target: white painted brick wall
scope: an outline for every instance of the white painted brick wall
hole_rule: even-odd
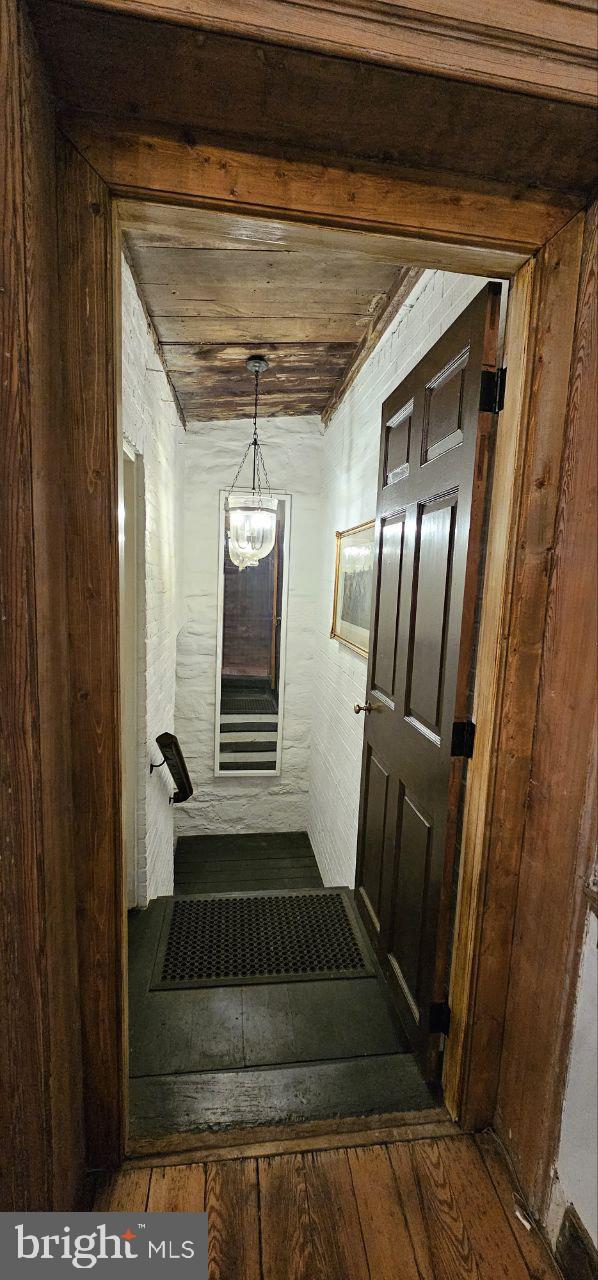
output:
[[[334,584],[335,532],[375,517],[381,410],[382,402],[433,345],[486,283],[485,279],[427,270],[350,388],[324,435],[320,528],[321,550],[314,563],[319,564],[314,665],[313,669],[314,703],[310,756],[308,830],[325,884],[354,884],[363,732],[363,718],[354,715],[353,704],[365,700],[367,661],[329,637]]]
[[[140,725],[139,752],[137,904],[144,907],[154,897],[173,893],[173,810],[168,798],[174,788],[167,768],[149,774],[150,760],[157,762],[161,756],[154,740],[160,732],[174,729],[177,620],[180,614],[177,591],[177,527],[182,477],[182,449],[184,434],[169,386],[129,268],[123,258],[122,269],[122,427],[124,439],[143,459],[145,499],[145,563],[144,604],[145,624],[140,627],[138,696]]]
[[[176,731],[187,760],[195,792],[188,804],[176,808],[177,831],[183,834],[306,830],[312,697],[313,655],[318,577],[316,569],[320,550],[319,515],[323,427],[318,417],[263,419],[258,427],[272,489],[291,493],[290,564],[282,764],[280,778],[214,778],[214,736],[219,524],[219,491],[229,487],[253,430],[250,420],[208,423],[189,423],[185,440],[184,543],[184,625],[179,635],[177,673]],[[249,462],[241,479],[251,483]]]

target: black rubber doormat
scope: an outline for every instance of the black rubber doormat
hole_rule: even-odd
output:
[[[221,700],[221,714],[228,714],[255,713],[260,714],[276,714],[278,709],[276,700],[272,694],[258,694],[242,696],[230,694],[223,694]]]
[[[152,976],[151,990],[364,977],[374,972],[359,931],[348,892],[322,889],[310,891],[207,895],[180,897],[170,901],[166,908]]]

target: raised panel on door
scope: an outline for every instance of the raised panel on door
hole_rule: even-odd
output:
[[[366,900],[366,904],[376,930],[380,929],[380,909],[387,816],[389,781],[388,772],[376,758],[372,751],[366,749],[365,778],[361,824],[362,834],[361,869],[361,881],[359,887]]]
[[[372,668],[372,689],[394,702],[396,673],[399,614],[401,591],[404,534],[405,517],[402,512],[381,520],[379,549],[377,595],[374,632],[374,658]]]
[[[405,713],[418,727],[426,729],[440,739],[441,716],[451,584],[456,508],[456,494],[446,498],[420,505],[417,518],[411,612],[411,621],[405,706]]]
[[[385,423],[383,451],[384,460],[383,465],[383,487],[394,484],[408,475],[411,454],[412,426],[414,403],[412,398],[399,408]]]
[[[420,978],[426,909],[426,899],[429,877],[432,842],[432,824],[401,785],[397,828],[396,869],[388,953],[415,1019],[419,1022]]]
[[[463,444],[463,423],[462,419],[464,403],[465,374],[469,358],[470,349],[468,345],[429,379],[425,387],[422,436],[421,441],[421,463],[425,464],[433,461],[449,450]]]

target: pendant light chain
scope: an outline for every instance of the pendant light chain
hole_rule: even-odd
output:
[[[226,496],[227,502],[238,480],[253,443],[251,440],[246,449],[228,492]]]
[[[254,449],[253,464],[253,475],[252,490],[255,495],[257,489],[258,503],[260,508],[262,504],[262,478],[267,492],[271,497],[271,489],[269,479],[258,436],[257,425],[259,397],[259,381],[260,373],[257,369],[254,374],[255,382],[254,411],[253,422],[253,437],[246,449],[226,497],[227,502],[236,485],[250,450]]]

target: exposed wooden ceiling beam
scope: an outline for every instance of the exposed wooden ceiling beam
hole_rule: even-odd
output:
[[[449,175],[378,173],[307,161],[280,159],[219,146],[184,143],[176,132],[157,133],[140,126],[134,127],[69,112],[61,118],[62,129],[116,194],[175,201],[270,218],[290,218],[382,233],[391,232],[405,241],[404,260],[412,265],[438,266],[442,269],[508,276],[575,214],[582,202],[579,198],[455,179]]]
[[[556,0],[525,0],[507,6],[504,0],[489,0],[482,6],[472,6],[470,0],[413,0],[406,5],[387,0],[313,0],[289,4],[287,0],[74,0],[74,7],[132,13],[151,18],[270,41],[441,76],[525,91],[531,94],[577,102],[594,103],[596,94],[595,15],[590,4],[563,4]]]

